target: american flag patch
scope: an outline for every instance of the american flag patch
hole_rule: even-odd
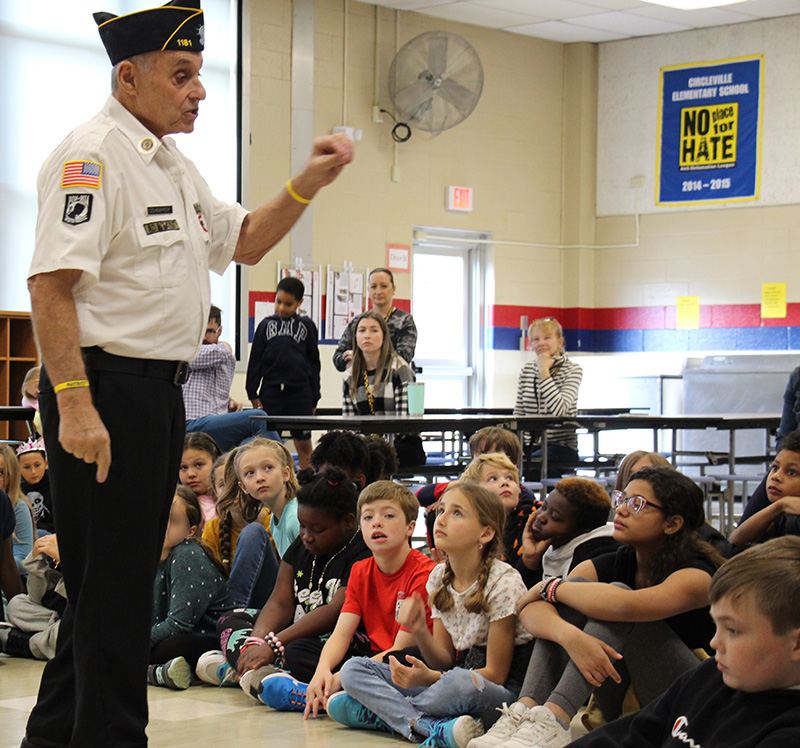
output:
[[[86,161],[72,161],[64,163],[63,170],[61,188],[79,186],[99,189],[101,178],[102,168],[102,164],[96,162]]]

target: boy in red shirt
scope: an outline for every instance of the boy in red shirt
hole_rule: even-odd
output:
[[[287,674],[277,674],[266,677],[262,683],[262,700],[274,708],[288,710],[305,710],[304,717],[315,716],[331,694],[342,689],[337,671],[349,648],[353,637],[361,627],[369,639],[375,660],[383,660],[388,653],[417,645],[415,637],[397,624],[396,613],[400,601],[416,593],[427,600],[426,583],[435,562],[409,545],[419,508],[417,500],[407,488],[390,481],[377,481],[364,489],[360,495],[357,508],[363,539],[374,555],[353,565],[348,582],[345,601],[333,632],[323,648],[315,674],[309,684],[301,683]],[[432,629],[429,610],[426,605],[428,627]]]

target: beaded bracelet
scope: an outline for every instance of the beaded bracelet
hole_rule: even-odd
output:
[[[564,581],[563,578],[558,577],[547,587],[547,602],[554,604],[557,602],[556,595],[556,591],[559,585]]]
[[[540,590],[540,596],[543,601],[553,603],[555,602],[555,588],[564,580],[560,577],[554,577],[544,582]]]
[[[267,634],[266,643],[270,646],[275,656],[275,662],[276,666],[281,667],[283,663],[283,657],[285,652],[285,648],[273,631]]]

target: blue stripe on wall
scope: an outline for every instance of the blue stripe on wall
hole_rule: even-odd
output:
[[[768,350],[800,350],[800,326],[771,326],[767,327],[705,328],[694,330],[637,329],[627,330],[600,330],[568,329],[564,331],[566,350],[577,352],[597,353],[711,350],[749,351]],[[493,350],[519,350],[520,329],[516,327],[494,327],[491,336]]]

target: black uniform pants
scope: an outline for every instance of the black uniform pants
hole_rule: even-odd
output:
[[[58,441],[59,417],[51,382],[43,368],[40,387],[40,404],[51,479],[54,514],[68,603],[61,625],[55,656],[44,669],[37,702],[28,720],[26,744],[83,748],[140,748],[147,745],[145,730],[148,719],[146,673],[150,657],[153,588],[181,458],[185,424],[181,388],[164,379],[104,371],[88,372],[94,403],[110,435],[112,461],[107,481],[96,483],[96,465],[88,465],[63,451]]]

